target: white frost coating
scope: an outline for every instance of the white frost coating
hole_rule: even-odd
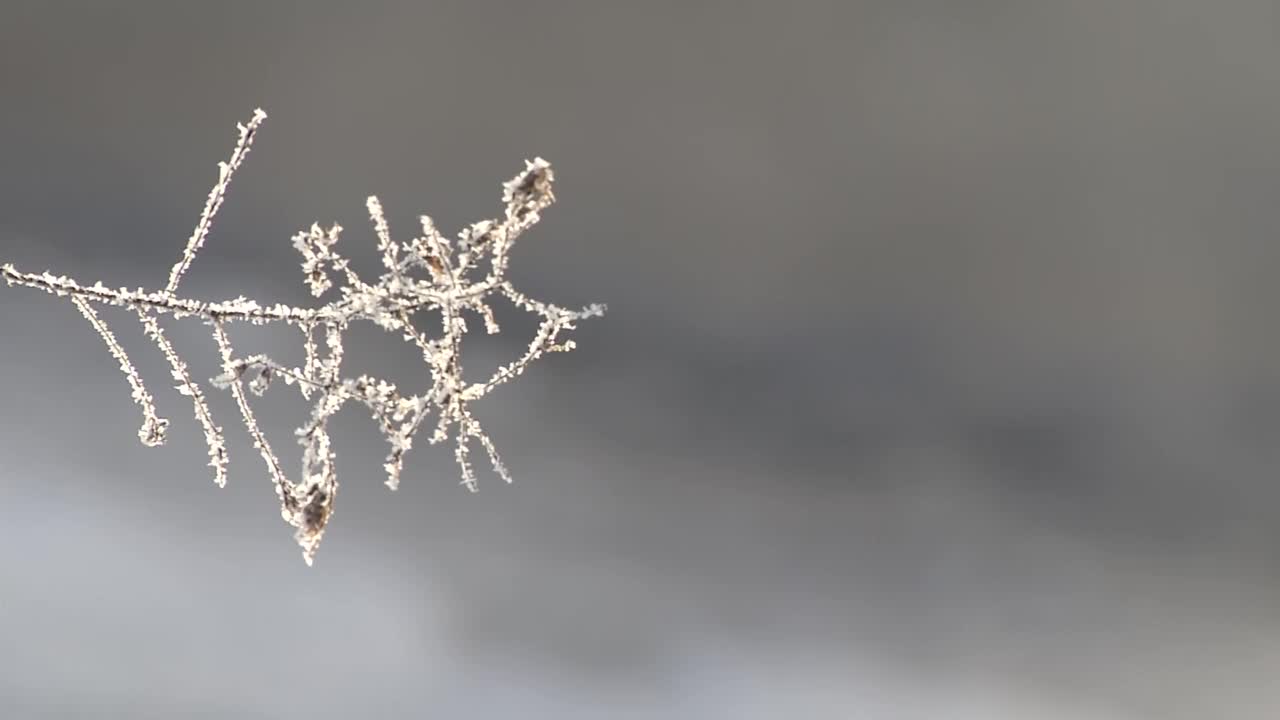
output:
[[[80,297],[73,297],[72,302],[79,311],[94,328],[107,346],[109,351],[118,362],[119,368],[125,375],[132,389],[131,397],[142,409],[144,421],[138,432],[139,439],[145,446],[154,447],[164,443],[169,420],[157,416],[153,398],[146,388],[140,376],[128,356],[106,324],[87,301]]]
[[[451,240],[440,233],[428,216],[420,216],[421,235],[401,243],[394,242],[380,201],[371,195],[365,202],[385,272],[374,282],[365,283],[335,249],[343,228],[316,224],[291,239],[302,258],[303,277],[315,298],[342,282],[338,296],[320,307],[264,306],[243,296],[217,303],[175,297],[174,291],[205,241],[234,175],[248,153],[265,114],[259,109],[247,124],[237,126],[240,134],[229,161],[219,164],[219,175],[189,241],[162,291],[111,289],[99,282],[87,287],[65,276],[20,272],[9,264],[0,265],[0,273],[8,284],[32,287],[71,300],[101,336],[125,374],[145,418],[139,436],[147,446],[163,443],[168,421],[159,417],[138,373],[91,303],[120,306],[133,310],[169,364],[179,394],[191,398],[194,415],[204,432],[217,485],[226,483],[227,454],[222,429],[215,424],[205,396],[159,325],[158,316],[195,317],[212,326],[223,370],[211,383],[231,392],[253,443],[265,462],[279,500],[283,519],[294,528],[306,562],[310,565],[331,515],[338,485],[327,421],[350,401],[369,411],[390,447],[383,465],[388,488],[398,488],[405,458],[419,429],[434,415],[430,444],[452,440],[463,485],[474,492],[479,484],[469,455],[473,439],[483,448],[496,475],[507,482],[513,481],[492,440],[472,413],[471,403],[520,375],[544,353],[573,350],[574,341],[562,338],[578,321],[604,314],[603,304],[572,310],[530,298],[505,279],[511,246],[554,201],[552,167],[540,157],[526,163],[525,169],[503,185],[503,216],[471,224]],[[417,393],[405,393],[390,382],[366,375],[343,377],[343,332],[355,321],[369,321],[418,348],[432,377]],[[461,361],[461,343],[473,323],[492,335],[500,330],[490,301],[500,298],[542,319],[525,352],[483,381],[466,381]],[[299,481],[290,481],[255,418],[243,385],[259,396],[278,378],[314,403],[309,418],[295,433],[303,451]],[[236,356],[226,326],[236,321],[256,324],[285,323],[303,333],[305,360],[302,368],[286,367],[263,355]],[[438,312],[439,332],[430,334],[414,324],[417,314]],[[477,314],[482,323],[466,322]]]
[[[238,125],[239,137],[229,161],[219,163],[219,178],[209,194],[201,216],[179,260],[172,269],[164,291],[164,295],[172,295],[185,272],[202,246],[210,230],[214,218],[221,207],[232,178],[249,152],[257,130],[266,118],[266,113],[260,108],[255,111],[248,125]]]
[[[165,336],[155,317],[148,314],[142,308],[137,311],[144,325],[144,331],[157,345],[170,365],[172,378],[180,383],[175,387],[179,394],[190,397],[193,405],[193,413],[204,432],[210,460],[209,465],[214,468],[214,481],[220,487],[225,487],[227,479],[227,465],[228,457],[222,429],[214,424],[211,412],[199,386],[191,377],[185,363]]]

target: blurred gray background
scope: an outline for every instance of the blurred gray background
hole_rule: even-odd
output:
[[[476,496],[459,488],[450,450],[419,443],[396,495],[381,486],[382,439],[362,412],[341,415],[335,433],[344,491],[314,569],[303,565],[227,394],[215,391],[212,406],[232,441],[231,485],[216,490],[187,401],[168,389],[167,368],[126,312],[105,311],[174,423],[168,446],[142,449],[128,389],[98,339],[68,303],[25,288],[0,290],[0,718],[199,718],[1272,718],[1280,703],[1280,328],[1273,320],[1280,266],[1280,7],[1271,2],[820,2],[82,3],[7,1],[0,7],[0,261],[117,286],[161,286],[243,121],[260,105],[271,114],[182,293],[310,304],[289,236],[314,221],[342,223],[359,268],[377,268],[363,198],[378,193],[400,239],[427,213],[448,231],[499,212],[499,184],[537,154],[555,163],[560,201],[516,251],[513,276],[530,293],[566,305],[608,302],[608,317],[581,325],[578,352],[554,356],[477,408],[518,478],[512,487],[484,474]],[[349,366],[419,386],[424,370],[408,347],[369,328],[351,336]],[[269,436],[296,463],[290,437],[306,406],[283,387],[257,403]],[[198,322],[167,322],[198,378],[215,374],[214,345]],[[467,356],[478,373],[523,348],[531,326],[510,313],[508,331]],[[300,362],[295,334],[237,328],[238,348]]]

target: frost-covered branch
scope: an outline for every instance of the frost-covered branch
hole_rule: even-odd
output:
[[[84,316],[103,340],[112,356],[116,359],[132,390],[131,397],[143,412],[143,424],[137,433],[144,446],[152,447],[160,445],[164,442],[169,421],[158,416],[152,396],[145,386],[138,372],[112,332],[89,303],[81,297],[73,297],[72,302],[80,313]]]
[[[518,375],[546,352],[572,350],[574,342],[560,339],[578,321],[604,313],[601,304],[574,311],[527,297],[506,280],[510,249],[554,200],[552,167],[538,157],[502,187],[503,216],[469,225],[453,240],[440,233],[429,216],[420,217],[420,235],[403,242],[395,241],[379,200],[371,195],[365,203],[385,272],[374,282],[363,281],[335,249],[343,228],[316,224],[292,237],[309,290],[318,299],[339,283],[339,294],[321,307],[265,306],[243,297],[213,302],[179,297],[176,289],[207,238],[236,171],[240,168],[266,115],[260,109],[242,126],[230,160],[218,164],[218,177],[193,232],[162,289],[111,289],[98,282],[88,286],[61,275],[21,272],[9,264],[0,265],[0,274],[9,285],[25,286],[68,298],[99,334],[124,373],[144,417],[139,436],[149,446],[163,443],[168,422],[158,415],[150,392],[94,305],[112,305],[130,309],[165,358],[179,393],[191,399],[193,414],[204,433],[216,484],[225,485],[228,459],[223,431],[215,422],[203,391],[160,326],[160,315],[197,319],[210,325],[219,353],[221,373],[212,383],[231,392],[251,440],[263,458],[277,495],[284,520],[296,529],[295,536],[309,565],[332,515],[338,485],[327,421],[349,402],[363,407],[377,424],[389,446],[384,468],[390,489],[398,487],[405,458],[419,429],[434,416],[431,444],[452,440],[463,486],[475,491],[478,480],[469,456],[473,441],[481,445],[496,475],[509,483],[512,478],[493,442],[474,415],[470,404]],[[343,376],[343,335],[351,322],[370,321],[418,349],[431,377],[417,392],[406,393],[390,382],[366,375]],[[480,317],[487,334],[500,332],[491,301],[499,299],[542,318],[526,350],[483,382],[465,380],[460,355],[470,313]],[[244,387],[261,396],[277,378],[313,402],[311,414],[295,433],[303,452],[299,480],[290,480],[254,414]],[[235,322],[290,325],[302,333],[305,356],[303,367],[288,367],[264,355],[236,356],[228,328]],[[423,311],[439,317],[439,334],[419,331],[413,318]]]

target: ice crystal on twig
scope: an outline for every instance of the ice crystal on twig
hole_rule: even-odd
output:
[[[371,414],[390,447],[383,466],[390,489],[398,487],[405,457],[418,431],[432,419],[431,444],[452,440],[463,485],[474,492],[478,482],[470,457],[473,441],[483,449],[496,475],[509,483],[512,478],[490,438],[472,412],[471,403],[518,376],[545,352],[572,350],[574,341],[561,339],[580,320],[603,314],[601,304],[574,310],[535,300],[518,291],[505,277],[512,244],[554,200],[552,167],[539,157],[503,186],[504,216],[471,224],[453,241],[441,234],[427,215],[420,218],[420,235],[397,244],[378,198],[370,196],[365,203],[385,272],[376,281],[365,282],[335,249],[343,228],[316,224],[293,237],[307,285],[317,299],[340,283],[340,294],[322,307],[264,306],[246,298],[209,302],[177,297],[177,288],[208,236],[234,175],[248,154],[266,114],[257,109],[248,123],[238,126],[239,136],[229,161],[218,163],[219,174],[194,230],[162,290],[109,289],[100,283],[88,286],[62,276],[21,272],[5,263],[0,270],[8,284],[27,286],[68,298],[102,338],[125,375],[144,417],[139,437],[148,447],[164,443],[167,426],[133,364],[93,305],[113,305],[131,309],[167,361],[178,393],[191,398],[194,416],[204,432],[216,484],[226,484],[227,452],[222,429],[216,425],[203,392],[159,325],[159,316],[194,317],[209,325],[218,349],[222,371],[211,383],[231,392],[250,438],[266,464],[286,522],[290,525],[309,565],[331,517],[338,485],[327,421],[349,402],[359,405]],[[343,333],[354,321],[369,321],[418,348],[430,372],[430,384],[415,393],[405,393],[390,382],[365,375],[343,376]],[[480,382],[465,381],[460,355],[469,312],[480,317],[487,334],[500,332],[491,303],[499,298],[540,317],[539,327],[525,352]],[[276,380],[295,387],[314,405],[307,420],[295,433],[302,450],[300,476],[291,480],[256,419],[244,387],[261,396]],[[301,368],[287,367],[263,355],[236,355],[228,330],[234,322],[291,324],[303,334],[305,361]],[[440,328],[435,334],[419,330],[413,319],[421,312],[439,316]]]

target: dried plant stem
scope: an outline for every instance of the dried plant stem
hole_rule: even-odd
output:
[[[132,389],[131,395],[136,404],[142,409],[144,420],[138,434],[141,441],[144,445],[151,447],[160,445],[164,442],[169,421],[158,416],[153,398],[144,385],[140,376],[124,350],[106,324],[88,302],[80,297],[73,297],[72,302],[103,340],[109,351],[118,363]]]
[[[333,288],[332,272],[343,282],[339,297],[319,307],[265,306],[245,298],[208,302],[175,296],[177,287],[205,242],[234,175],[243,162],[266,115],[260,109],[242,126],[230,159],[218,165],[218,177],[191,236],[161,291],[110,289],[99,283],[85,285],[64,276],[19,271],[10,264],[0,265],[0,274],[9,285],[25,286],[70,299],[99,334],[124,373],[144,417],[139,436],[147,446],[163,443],[168,422],[157,414],[154,401],[125,352],[92,305],[111,305],[131,309],[168,363],[179,393],[191,398],[193,414],[204,433],[216,484],[226,483],[228,458],[223,431],[215,422],[203,392],[160,325],[158,316],[195,317],[211,326],[223,370],[213,383],[230,391],[249,435],[264,461],[279,500],[282,518],[293,527],[307,564],[311,563],[331,515],[338,486],[328,420],[351,400],[368,410],[390,446],[384,466],[387,487],[398,488],[403,462],[416,434],[430,415],[437,416],[431,443],[452,439],[463,485],[474,491],[479,485],[469,456],[471,440],[480,442],[497,476],[510,483],[512,479],[493,442],[473,413],[470,404],[519,375],[545,352],[572,350],[573,342],[558,339],[579,320],[603,314],[603,305],[571,310],[526,297],[505,279],[512,244],[554,200],[552,168],[540,158],[526,163],[525,170],[503,185],[504,216],[471,224],[451,240],[441,235],[429,217],[420,217],[421,235],[401,243],[394,241],[380,201],[371,195],[365,203],[385,272],[374,282],[364,282],[335,249],[342,227],[314,225],[293,237],[293,246],[301,253],[304,278],[316,298]],[[369,376],[343,377],[343,332],[355,321],[370,321],[417,347],[431,374],[430,382],[417,394],[402,393],[394,384]],[[499,298],[542,319],[526,351],[481,383],[466,381],[461,359],[467,312],[480,315],[489,334],[500,332],[491,301]],[[303,449],[300,480],[290,481],[254,415],[244,386],[261,395],[277,377],[315,402],[309,418],[295,433]],[[257,324],[284,323],[302,331],[305,356],[303,368],[289,368],[263,355],[236,356],[226,328],[235,321]],[[440,334],[435,338],[415,327],[413,316],[423,310],[440,313]],[[323,329],[323,347],[316,339],[316,330]]]

